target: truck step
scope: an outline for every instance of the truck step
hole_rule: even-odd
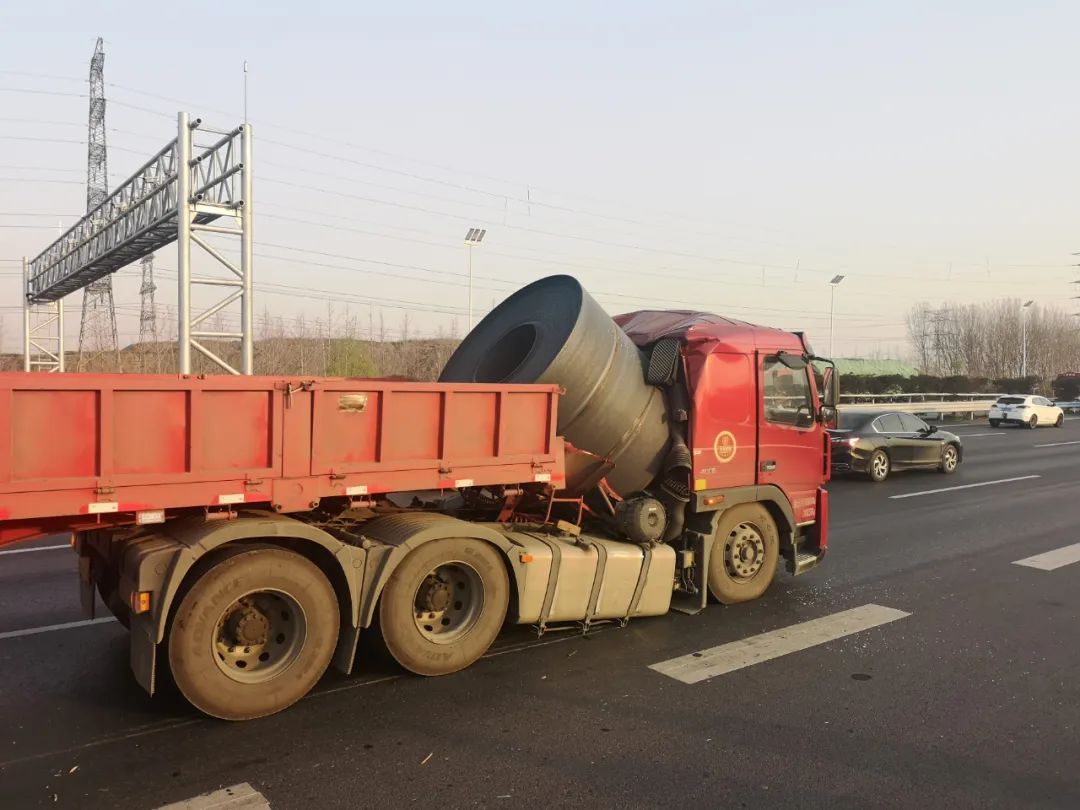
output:
[[[789,560],[789,570],[793,575],[797,576],[815,567],[824,555],[820,554],[801,552],[795,553],[794,564]]]

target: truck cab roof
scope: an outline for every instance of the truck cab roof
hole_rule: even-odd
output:
[[[666,337],[673,337],[689,343],[712,343],[717,345],[709,350],[745,353],[760,349],[786,349],[801,352],[810,350],[803,342],[798,334],[770,327],[761,326],[709,313],[684,310],[641,310],[616,316],[614,320],[638,346],[644,346]]]

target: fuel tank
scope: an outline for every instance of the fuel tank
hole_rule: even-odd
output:
[[[661,472],[669,442],[666,408],[661,390],[645,383],[643,354],[575,278],[563,274],[540,279],[513,294],[486,316],[464,340],[443,369],[440,382],[556,383],[566,390],[559,403],[557,430],[574,446],[611,460],[615,466],[607,475],[608,484],[622,496],[645,489]]]

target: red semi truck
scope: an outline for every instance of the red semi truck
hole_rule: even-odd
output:
[[[192,705],[219,719],[247,719],[280,711],[309,692],[330,664],[349,674],[362,633],[382,644],[405,669],[427,677],[461,670],[482,656],[506,622],[535,626],[589,625],[704,608],[708,597],[725,604],[757,598],[771,585],[781,556],[795,575],[815,566],[827,549],[829,443],[824,427],[833,414],[837,378],[827,367],[820,391],[804,336],[699,313],[648,311],[610,319],[573,278],[557,275],[522,289],[497,308],[465,339],[436,384],[370,379],[0,373],[0,545],[68,531],[73,534],[84,604],[92,616],[97,595],[130,631],[130,663],[137,681],[152,694],[164,666]]]

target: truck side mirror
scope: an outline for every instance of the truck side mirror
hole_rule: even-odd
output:
[[[839,376],[836,371],[835,367],[830,365],[825,368],[823,372],[823,396],[822,403],[824,407],[837,408],[839,401]]]
[[[822,375],[821,398],[821,412],[820,416],[822,424],[827,428],[836,428],[838,421],[839,389],[839,377],[834,365],[830,364],[823,369]]]

